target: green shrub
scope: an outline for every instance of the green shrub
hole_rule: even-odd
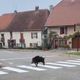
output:
[[[65,48],[70,49],[70,46],[68,45],[62,45],[61,47]]]
[[[36,48],[40,50],[42,50],[42,46],[37,46]]]

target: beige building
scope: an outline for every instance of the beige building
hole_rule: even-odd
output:
[[[80,30],[80,0],[62,0],[59,4],[54,7],[53,8],[51,11],[49,16],[45,25],[46,26],[48,27],[48,32],[51,33],[51,32],[53,33],[57,33],[57,37],[53,38],[52,39],[52,45],[54,48],[63,46],[65,47],[78,48],[76,47],[80,48],[80,32],[79,34]]]

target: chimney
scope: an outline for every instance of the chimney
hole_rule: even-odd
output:
[[[39,6],[36,6],[35,9],[35,11],[38,11],[39,10]]]
[[[15,11],[13,12],[17,14],[17,10],[13,10]]]
[[[49,9],[50,7],[50,11],[53,9],[53,5],[50,5]]]

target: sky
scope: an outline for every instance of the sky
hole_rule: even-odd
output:
[[[34,10],[35,8],[35,6],[39,6],[40,9],[49,9],[49,6],[52,5],[54,6],[58,4],[61,0],[0,0],[0,15],[7,13],[12,13],[16,10],[19,12],[25,11]]]

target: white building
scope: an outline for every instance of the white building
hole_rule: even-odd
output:
[[[17,12],[17,11],[13,13],[3,14],[5,15],[0,16],[0,46],[7,48],[14,48],[18,47],[29,48],[34,48],[38,46],[41,46],[42,45],[41,34],[42,30],[44,27],[44,26],[49,14],[49,11],[46,9],[39,9],[39,7],[36,7],[35,10],[31,11],[23,12]]]

